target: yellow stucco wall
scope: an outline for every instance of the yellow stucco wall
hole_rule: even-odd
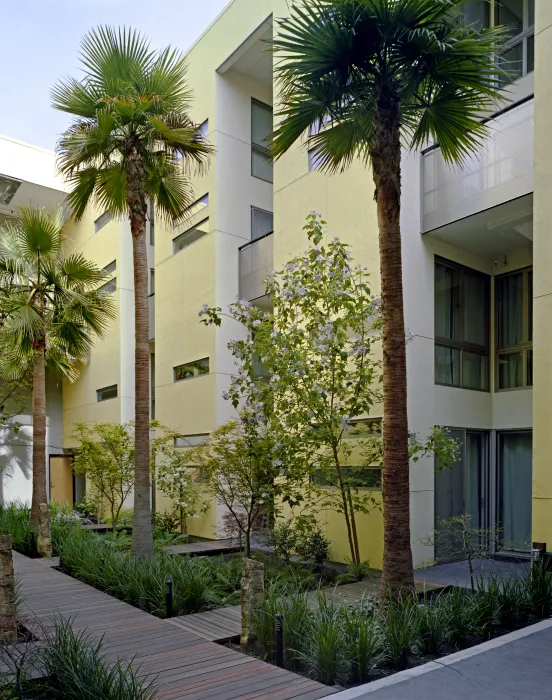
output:
[[[552,143],[550,136],[552,121],[552,86],[548,72],[552,57],[552,2],[536,2],[535,103],[535,134],[534,239],[534,352],[533,356],[534,370],[533,413],[534,417],[533,452],[533,541],[546,542],[548,551],[552,551],[552,465],[550,459],[552,452],[552,356],[550,350],[552,343],[552,224]]]

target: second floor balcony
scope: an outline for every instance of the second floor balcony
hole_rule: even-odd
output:
[[[265,281],[268,275],[272,270],[274,265],[273,244],[273,234],[272,232],[265,235],[243,245],[239,250],[239,296],[250,301],[266,295],[266,288]]]
[[[530,194],[533,190],[534,146],[534,103],[532,99],[507,110],[487,122],[489,134],[481,148],[460,166],[450,166],[446,164],[438,147],[429,148],[422,156],[422,178],[421,187],[422,233],[426,233],[473,215]]]

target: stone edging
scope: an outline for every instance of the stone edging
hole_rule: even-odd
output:
[[[330,696],[332,700],[354,700],[386,687],[396,684],[457,663],[469,658],[481,654],[552,627],[552,618],[529,626],[494,639],[444,657],[437,661],[433,661],[386,677],[369,683],[339,692]]]

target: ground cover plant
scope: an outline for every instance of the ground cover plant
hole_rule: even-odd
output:
[[[252,628],[255,638],[250,651],[266,661],[275,662],[275,614],[281,614],[284,645],[283,667],[308,676],[328,685],[350,686],[405,669],[482,642],[549,616],[552,602],[552,573],[542,564],[535,564],[531,573],[515,578],[494,575],[485,581],[479,580],[475,591],[457,588],[432,594],[404,595],[383,602],[375,597],[366,597],[358,603],[351,603],[320,594],[307,596],[304,589],[293,590],[291,583],[284,589],[269,588],[262,606],[253,615]]]

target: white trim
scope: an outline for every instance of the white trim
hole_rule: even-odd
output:
[[[395,674],[367,684],[349,689],[332,695],[332,700],[351,700],[363,697],[384,688],[425,674],[449,666],[524,638],[552,627],[552,620],[545,620],[540,622],[492,640],[455,653],[434,661]]]

